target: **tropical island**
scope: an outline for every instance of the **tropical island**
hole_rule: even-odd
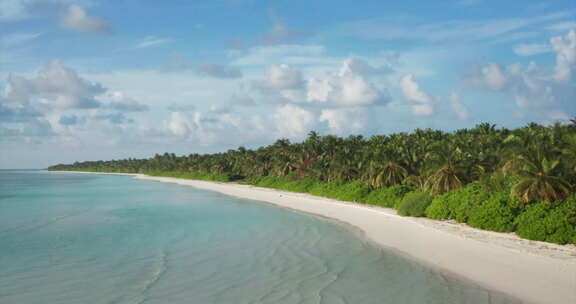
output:
[[[576,118],[564,126],[558,123],[548,126],[532,123],[517,129],[496,128],[494,124],[482,123],[471,129],[461,129],[451,133],[429,129],[418,129],[413,132],[367,137],[359,136],[339,137],[331,135],[321,136],[313,130],[303,142],[293,144],[287,139],[280,139],[271,145],[254,149],[239,148],[220,153],[177,156],[172,153],[158,154],[148,159],[128,159],[105,161],[90,161],[50,166],[48,170],[120,173],[136,173],[154,176],[222,182],[232,182],[309,194],[358,203],[396,209],[401,216],[426,217],[439,220],[454,220],[476,228],[500,232],[514,232],[522,238],[561,244],[576,244],[576,195],[574,191],[576,182]]]

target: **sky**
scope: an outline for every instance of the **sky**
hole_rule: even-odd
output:
[[[157,153],[212,153],[242,146],[252,148],[273,143],[276,139],[287,138],[294,142],[301,140],[313,129],[322,135],[334,134],[340,136],[386,134],[429,128],[451,131],[485,122],[508,128],[520,127],[530,122],[543,124],[566,123],[576,115],[576,0],[531,1],[503,0],[381,1],[318,0],[314,1],[204,0],[141,1],[133,0],[0,0],[0,168],[44,168],[53,164],[79,161],[150,157]]]

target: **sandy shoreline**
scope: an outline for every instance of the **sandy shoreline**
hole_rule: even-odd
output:
[[[475,229],[461,224],[419,218],[399,217],[394,210],[361,205],[308,195],[245,185],[130,174],[140,179],[180,184],[221,193],[242,198],[267,202],[283,207],[338,220],[358,228],[365,233],[366,237],[385,248],[391,248],[439,269],[471,280],[487,288],[505,293],[528,303],[576,303],[576,245],[563,246],[521,239],[513,234],[497,233]]]

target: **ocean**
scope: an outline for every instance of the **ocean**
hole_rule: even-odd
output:
[[[281,208],[265,203],[241,199],[185,186],[134,179],[128,176],[49,172],[45,171],[1,170],[0,175],[0,304],[93,303],[247,303],[328,303],[333,304],[392,303],[437,304],[459,303],[516,303],[513,299],[435,270],[391,251],[379,248],[352,229],[333,221]]]

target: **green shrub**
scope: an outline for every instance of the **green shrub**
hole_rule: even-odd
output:
[[[429,194],[421,191],[414,191],[406,194],[398,208],[398,213],[403,216],[408,216],[421,217],[425,216],[425,212],[426,208],[431,204],[432,198]]]
[[[355,181],[346,183],[341,186],[336,193],[336,198],[340,200],[346,201],[359,202],[364,202],[366,197],[370,193],[371,189],[370,186],[360,181]]]
[[[232,180],[233,176],[227,173],[223,174],[201,173],[195,173],[173,172],[149,172],[148,175],[155,176],[170,177],[187,179],[204,180],[211,181],[228,182]]]
[[[365,201],[367,203],[380,206],[394,208],[398,208],[404,196],[408,193],[414,190],[414,188],[410,186],[402,185],[395,185],[390,187],[377,189],[371,192],[366,196]]]
[[[308,177],[305,178],[300,180],[290,181],[285,183],[279,187],[280,189],[288,191],[299,192],[307,192],[318,183],[320,182],[314,178]]]
[[[277,189],[281,187],[281,186],[290,182],[290,178],[288,177],[265,176],[264,176],[261,176],[257,177],[253,177],[248,180],[248,183],[252,185],[260,187],[275,188]]]
[[[314,195],[335,198],[335,194],[338,190],[343,184],[344,183],[336,181],[334,182],[328,182],[330,183],[322,182],[318,183],[314,185],[309,189],[309,193]]]
[[[340,182],[336,182],[324,183],[325,182],[316,183],[310,188],[309,193],[315,195],[327,197],[345,201],[364,202],[366,197],[370,192],[370,187],[359,180],[347,183]]]
[[[489,198],[482,203],[472,206],[469,211],[468,221],[467,222],[470,226],[482,229],[503,232],[510,232],[514,230],[515,226],[514,220],[518,210],[517,204],[512,200],[511,200],[507,191],[500,191],[491,194]]]
[[[528,206],[525,211],[516,218],[517,229],[516,233],[521,237],[532,240],[544,241],[562,244],[571,243],[576,243],[576,195],[572,195],[563,201],[559,202],[551,203],[544,201]]]
[[[433,219],[455,219],[459,222],[466,222],[471,208],[476,205],[480,204],[488,198],[489,194],[483,189],[481,185],[475,183],[471,183],[464,187],[450,191],[435,197],[430,205],[426,210],[426,216]]]

